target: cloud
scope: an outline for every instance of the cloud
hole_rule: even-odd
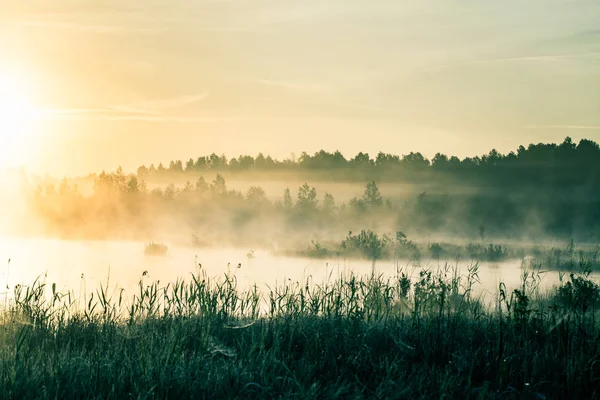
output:
[[[527,56],[517,57],[499,58],[483,60],[477,60],[461,63],[454,64],[440,65],[424,69],[423,71],[426,72],[440,71],[457,68],[473,66],[494,64],[527,61],[559,61],[567,59],[581,58],[600,57],[600,52],[587,52],[585,53],[562,54],[554,55],[549,55]]]
[[[190,115],[169,115],[151,111],[149,110],[124,107],[108,107],[104,108],[80,108],[50,109],[43,111],[38,118],[53,120],[82,121],[132,121],[152,123],[178,123],[182,124],[232,122],[288,121],[329,120],[340,119],[334,116],[315,115],[299,116],[282,115],[278,116],[242,115],[210,116],[198,114]],[[359,116],[355,115],[351,118],[359,118]]]
[[[107,34],[156,33],[164,31],[163,29],[153,28],[146,28],[122,25],[106,24],[83,23],[70,21],[35,20],[23,20],[15,23],[16,25],[29,28],[41,28],[67,30],[87,32]]]
[[[178,108],[198,103],[204,100],[209,96],[209,92],[203,92],[198,94],[188,95],[183,95],[175,97],[155,100],[144,101],[136,104],[136,108],[145,109],[169,109]]]
[[[246,34],[250,33],[267,34],[271,34],[275,33],[272,30],[260,28],[250,27],[238,27],[216,26],[210,27],[194,27],[198,30],[204,32],[212,32],[231,33],[235,33]]]
[[[171,110],[198,103],[208,97],[208,93],[205,92],[192,95],[184,95],[173,97],[153,100],[149,100],[131,104],[123,105],[112,105],[104,107],[94,108],[75,108],[53,109],[46,110],[41,113],[41,118],[54,119],[89,120],[123,120],[157,122],[193,122],[204,121],[205,118],[165,115],[164,111]]]
[[[315,99],[325,101],[325,105],[340,108],[379,113],[386,113],[390,111],[390,109],[386,107],[381,107],[368,104],[359,104],[346,101],[344,96],[335,96],[335,91],[330,87],[324,85],[314,84],[307,84],[267,79],[255,79],[253,82],[269,86],[296,91],[317,94],[323,94],[332,95],[331,98],[325,97],[319,97]],[[341,100],[337,99],[340,97],[344,98]]]
[[[567,130],[596,130],[600,131],[600,125],[543,125],[531,125],[526,128],[533,130],[548,130],[552,129]]]
[[[219,120],[218,118],[194,116],[174,116],[164,115],[155,111],[125,106],[113,106],[102,108],[76,108],[50,109],[44,110],[41,114],[41,119],[66,120],[101,121],[130,121],[153,122],[167,123],[168,122],[206,122]]]
[[[135,73],[144,74],[154,74],[158,71],[155,65],[149,62],[139,61],[135,61],[133,62],[128,62],[125,67],[126,69]]]
[[[325,86],[314,84],[305,84],[293,82],[268,79],[255,79],[254,82],[259,84],[281,88],[294,90],[306,92],[324,92],[328,90]]]
[[[379,113],[388,113],[392,111],[390,108],[367,104],[360,104],[345,102],[337,102],[331,104],[338,107],[346,108],[363,111]]]
[[[144,18],[142,14],[133,12],[125,12],[116,9],[112,9],[108,12],[99,9],[97,9],[93,12],[54,12],[20,13],[15,15],[10,24],[18,27],[89,32],[103,34],[130,34],[134,33],[147,34],[164,32],[166,29],[157,26],[155,21]]]
[[[147,109],[142,109],[129,106],[112,106],[101,108],[76,108],[48,109],[39,113],[39,118],[44,119],[57,120],[102,121],[133,121],[155,123],[203,123],[226,122],[253,121],[264,121],[304,119],[320,119],[318,118],[292,117],[258,116],[254,115],[222,116],[184,115],[169,115]]]
[[[156,123],[206,123],[229,122],[271,121],[302,120],[315,119],[327,119],[316,117],[295,117],[247,116],[243,115],[237,116],[205,116],[195,115],[175,116],[126,112],[122,112],[109,108],[104,109],[71,109],[47,110],[42,118],[60,120],[102,121],[132,121]]]

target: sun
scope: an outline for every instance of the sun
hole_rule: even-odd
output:
[[[18,75],[0,74],[0,165],[6,165],[19,164],[24,152],[30,139],[36,115],[36,108],[30,98],[27,82]]]

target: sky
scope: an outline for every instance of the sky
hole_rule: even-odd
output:
[[[585,138],[600,141],[600,0],[376,0],[106,0],[0,1],[0,83],[16,79],[26,83],[26,94],[36,111],[35,122],[16,144],[5,132],[14,125],[0,122],[0,147],[7,149],[0,153],[34,171],[60,175],[77,175],[121,166],[132,172],[138,165],[193,158],[214,152],[229,155],[266,153],[281,159],[305,151],[338,150],[350,157],[363,150],[374,156],[379,151],[401,154],[418,151],[431,158],[437,151],[462,157],[484,154],[493,148],[506,153],[523,144]],[[11,93],[0,88],[0,107],[7,109]]]

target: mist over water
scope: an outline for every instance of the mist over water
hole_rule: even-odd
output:
[[[418,152],[400,156],[381,152],[374,158],[363,152],[348,160],[339,152],[304,153],[297,159],[274,160],[261,154],[230,159],[213,154],[186,161],[174,160],[167,166],[140,166],[136,173],[126,173],[122,168],[85,177],[58,179],[33,175],[19,169],[0,174],[3,184],[0,188],[6,207],[0,210],[1,227],[0,260],[6,260],[5,268],[0,268],[0,283],[12,291],[17,284],[29,285],[42,274],[61,291],[93,291],[101,284],[133,293],[141,282],[160,281],[162,286],[195,273],[224,278],[226,273],[234,275],[239,289],[287,284],[320,284],[353,274],[363,277],[371,274],[372,260],[376,260],[376,274],[391,277],[403,272],[415,282],[421,269],[447,271],[448,278],[465,275],[469,267],[477,262],[479,282],[473,290],[494,295],[502,281],[509,290],[520,286],[524,267],[545,271],[539,286],[546,288],[558,283],[559,271],[600,270],[598,242],[600,175],[594,173],[600,154],[600,145],[584,138],[577,144],[567,137],[561,144],[533,144],[503,156],[494,149],[480,157],[460,159],[439,153],[430,161]],[[144,249],[150,241],[169,246],[165,256],[147,256]]]
[[[1,238],[0,243],[0,259],[7,260],[0,272],[1,294],[8,287],[9,298],[16,285],[30,285],[37,278],[45,278],[48,284],[56,283],[57,291],[70,291],[78,300],[95,292],[101,285],[108,286],[110,290],[125,290],[125,294],[132,295],[139,289],[139,282],[161,281],[162,286],[180,279],[190,279],[191,274],[205,274],[210,278],[223,278],[228,271],[236,279],[238,289],[244,290],[256,285],[263,290],[283,284],[321,285],[351,274],[365,277],[371,275],[372,261],[339,257],[320,259],[274,255],[267,251],[255,250],[249,258],[250,250],[231,248],[219,248],[197,249],[188,247],[170,246],[166,256],[151,256],[143,254],[145,243],[129,241],[81,241],[46,239]],[[486,300],[492,300],[497,293],[499,283],[503,282],[509,290],[520,287],[523,260],[513,259],[497,263],[485,262],[479,263],[478,275],[480,283],[473,288],[475,294],[482,294]],[[474,265],[475,261],[465,260],[442,260],[423,259],[418,265],[408,260],[379,260],[376,264],[375,272],[386,277],[393,277],[402,272],[415,279],[423,269],[434,271],[447,268],[448,279],[452,277],[455,268],[459,276],[465,276],[469,266]],[[543,271],[539,289],[550,288],[559,282],[559,273],[555,271]]]

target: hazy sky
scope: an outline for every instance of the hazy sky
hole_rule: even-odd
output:
[[[494,147],[503,152],[531,142],[560,141],[565,137],[600,139],[600,0],[568,0],[227,0],[88,0],[18,1],[0,0],[0,75],[16,73],[27,78],[32,99],[42,112],[24,160],[37,170],[60,174],[78,174],[121,165],[130,171],[142,163],[194,158],[212,152],[234,155],[263,152],[281,158],[304,151],[339,150],[349,157],[363,150],[375,155],[379,150],[400,154],[418,150],[430,157],[438,151],[464,156],[480,154]]]

